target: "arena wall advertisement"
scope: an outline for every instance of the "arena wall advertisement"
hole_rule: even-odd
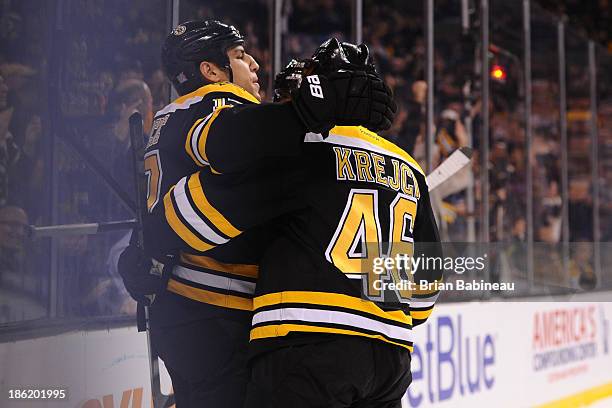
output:
[[[415,349],[412,362],[413,382],[404,400],[404,407],[462,407],[487,406],[530,407],[565,401],[572,397],[576,400],[594,399],[593,394],[600,397],[612,396],[612,357],[610,346],[612,302],[536,302],[486,303],[467,303],[440,305],[426,326],[415,329]]]
[[[412,359],[413,383],[403,401],[404,407],[476,407],[493,405],[501,407],[576,406],[580,402],[589,402],[612,396],[612,349],[611,340],[612,302],[514,302],[476,302],[439,305],[426,325],[415,329],[415,348]],[[145,408],[151,406],[145,336],[133,327],[114,330],[72,333],[58,336],[0,344],[0,387],[5,394],[10,387],[67,387],[69,402],[36,402],[37,407],[111,408]],[[162,366],[162,389],[167,393],[170,389],[169,379]],[[23,401],[12,400],[6,408],[23,407]]]

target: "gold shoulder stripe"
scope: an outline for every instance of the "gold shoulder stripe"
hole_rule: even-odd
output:
[[[203,98],[210,93],[219,92],[230,93],[254,103],[259,104],[260,101],[243,88],[233,83],[227,82],[218,82],[220,83],[208,84],[190,93],[177,98],[173,103],[180,104],[189,99],[195,97],[199,97]]]
[[[168,223],[174,232],[185,242],[194,249],[201,252],[214,248],[215,246],[205,242],[200,239],[187,228],[180,220],[176,212],[170,196],[174,190],[173,186],[168,193],[164,197],[165,216]]]
[[[303,303],[327,306],[333,306],[356,310],[364,312],[386,319],[395,321],[404,324],[412,324],[411,317],[403,313],[399,314],[386,312],[372,302],[355,297],[343,294],[323,292],[299,291],[287,291],[272,293],[260,296],[254,298],[254,310],[267,306],[288,303]]]
[[[196,173],[189,177],[188,188],[195,204],[198,208],[215,227],[228,237],[232,238],[237,236],[242,232],[233,226],[217,209],[212,206],[206,197],[201,183],[199,177],[199,173]]]
[[[196,301],[213,305],[235,309],[250,311],[252,310],[252,300],[249,298],[243,298],[238,296],[228,295],[193,287],[182,283],[172,279],[169,279],[167,287],[168,291],[175,293]]]
[[[230,104],[218,108],[212,115],[202,130],[199,135],[196,135],[197,139],[197,146],[199,154],[203,157],[206,162],[211,163],[206,154],[206,142],[211,125],[214,121],[219,115],[223,109],[231,108]]]
[[[211,257],[182,253],[180,257],[181,261],[194,266],[207,268],[216,271],[238,275],[250,278],[257,278],[259,269],[258,265],[242,264],[232,264],[219,262]]]
[[[331,129],[330,133],[356,138],[374,144],[399,156],[406,161],[412,164],[421,174],[425,174],[418,162],[409,154],[398,146],[364,127],[360,126],[337,126]]]
[[[285,336],[291,332],[304,332],[327,333],[346,335],[352,335],[366,337],[381,340],[388,343],[405,348],[412,352],[414,347],[408,345],[392,341],[380,335],[368,334],[353,330],[298,324],[279,324],[277,325],[267,325],[258,327],[251,329],[250,336],[250,341],[261,339]]]
[[[188,133],[185,143],[185,149],[188,154],[198,166],[205,166],[206,164],[197,159],[195,155],[191,146],[192,141],[193,133],[195,129],[204,119],[202,118],[196,121],[191,128]]]
[[[215,84],[205,85],[195,91],[180,97],[166,106],[155,114],[155,118],[158,118],[169,113],[173,113],[179,110],[189,109],[193,105],[202,102],[207,95],[214,92],[224,93],[228,93],[234,96],[242,98],[256,104],[260,103],[255,97],[239,86],[231,83],[217,83]]]

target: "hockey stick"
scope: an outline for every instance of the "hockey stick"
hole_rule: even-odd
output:
[[[136,227],[134,230],[135,236],[131,238],[140,248],[144,248],[143,223],[143,213],[146,207],[147,188],[146,177],[144,167],[144,136],[142,115],[136,111],[129,117],[129,124],[132,153],[133,172],[137,192],[136,197]],[[144,316],[147,339],[147,347],[150,360],[149,363],[151,386],[153,408],[165,408],[173,404],[173,395],[166,395],[162,393],[161,389],[158,356],[151,344],[151,339],[149,315],[149,308],[144,306]]]
[[[455,151],[443,162],[427,176],[427,182],[430,193],[434,192],[442,197],[444,197],[462,190],[466,186],[454,183],[456,177],[459,176],[460,172],[469,166],[472,154],[472,149],[468,147],[461,147]]]
[[[65,224],[45,226],[29,226],[29,236],[33,239],[72,235],[94,235],[98,233],[135,228],[141,229],[140,221],[133,219],[128,220],[94,223]],[[470,163],[471,149],[464,147],[455,152],[433,171],[427,177],[427,181],[430,192],[438,191],[451,181]],[[140,242],[141,245],[143,239],[139,238]]]
[[[74,235],[94,235],[100,233],[119,230],[123,230],[135,228],[137,224],[136,220],[132,219],[129,220],[94,223],[66,224],[46,226],[29,226],[29,238],[34,239],[49,237],[54,237]]]
[[[76,132],[65,131],[66,133],[59,132],[58,135],[79,154],[86,164],[89,167],[106,183],[112,193],[114,193],[132,212],[137,212],[136,204],[134,201],[113,177],[97,158],[73,136],[68,135]]]

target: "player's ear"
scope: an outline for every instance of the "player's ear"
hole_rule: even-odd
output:
[[[207,81],[213,83],[219,82],[225,80],[223,73],[216,65],[206,61],[202,61],[200,64],[200,71]]]

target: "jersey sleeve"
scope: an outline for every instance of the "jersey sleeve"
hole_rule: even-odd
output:
[[[265,158],[294,156],[298,154],[306,129],[290,104],[286,103],[274,103],[260,104],[258,100],[236,85],[225,83],[206,86],[195,92],[191,98],[197,97],[198,91],[201,99],[186,122],[184,147],[187,154],[198,167],[210,166],[216,173],[231,173],[244,170]],[[190,98],[180,99],[174,105],[179,106]]]
[[[284,172],[269,166],[251,172],[247,175],[231,175],[215,174],[211,169],[204,169],[199,172],[183,178],[166,194],[163,200],[164,218],[166,225],[166,232],[172,234],[171,240],[179,249],[204,252],[226,243],[246,230],[269,221],[278,216],[302,207],[298,192],[295,188],[297,175],[292,172]]]
[[[198,154],[204,157],[216,173],[232,173],[242,171],[265,159],[297,156],[300,152],[306,129],[289,103],[273,104],[244,105],[220,109],[213,114],[200,133],[192,137],[191,146],[199,149]],[[199,139],[198,143],[194,143],[194,137]]]
[[[415,251],[414,256],[420,256],[434,258],[442,258],[443,254],[436,222],[430,201],[427,184],[423,177],[419,179],[420,191],[421,196],[419,202],[413,236],[415,244]],[[414,291],[409,302],[410,306],[410,313],[412,317],[413,326],[419,325],[425,322],[432,312],[435,304],[439,296],[439,290],[436,289],[435,284],[441,282],[443,273],[442,268],[438,268],[439,262],[430,262],[432,268],[419,268],[413,277],[418,289]],[[421,289],[420,282],[425,281],[430,285],[431,289]]]

